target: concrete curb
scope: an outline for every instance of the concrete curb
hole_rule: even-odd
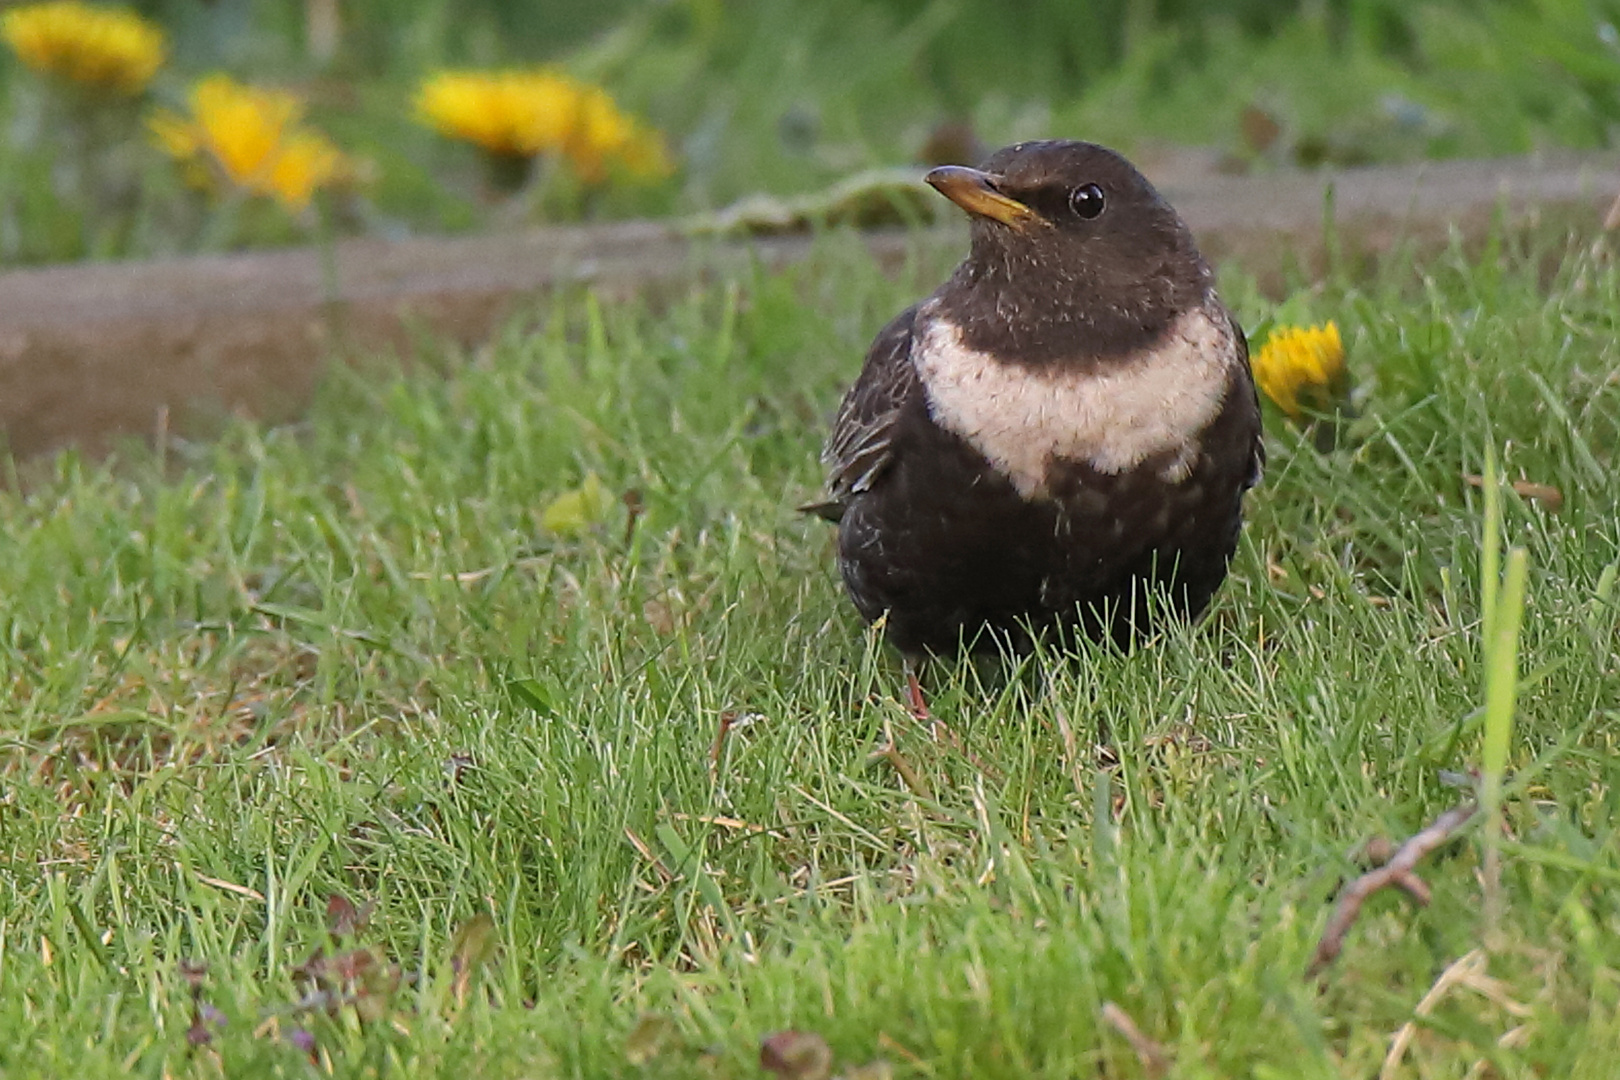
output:
[[[810,253],[809,237],[783,236],[723,241],[694,240],[667,224],[632,222],[599,226],[538,228],[510,235],[391,242],[355,239],[338,245],[331,290],[316,250],[53,267],[0,273],[0,425],[12,454],[22,457],[74,444],[98,453],[119,435],[152,433],[173,415],[243,410],[265,416],[294,416],[333,357],[408,347],[422,331],[467,343],[484,339],[525,299],[560,285],[585,282],[615,291],[634,291],[749,258],[785,265]],[[1595,233],[1620,188],[1620,157],[1604,156],[1443,163],[1253,177],[1161,178],[1161,185],[1215,259],[1232,259],[1266,279],[1294,266],[1308,273],[1320,266],[1329,204],[1342,251],[1355,255],[1378,254],[1405,240],[1427,246],[1454,234],[1480,237],[1499,216],[1514,225],[1552,218]],[[864,234],[869,247],[884,261],[900,259],[920,238],[897,230]],[[926,242],[960,243],[959,229],[930,232]]]

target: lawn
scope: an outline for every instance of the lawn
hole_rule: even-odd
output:
[[[1222,282],[1244,322],[1337,320],[1348,344],[1358,412],[1326,454],[1278,415],[1268,416],[1270,461],[1231,579],[1208,619],[1126,657],[1100,650],[996,666],[944,661],[929,673],[934,709],[957,737],[939,742],[901,706],[899,663],[859,624],[836,584],[826,526],[793,511],[815,493],[822,426],[878,325],[939,278],[956,254],[922,246],[897,280],[884,277],[853,237],[832,233],[803,267],[743,273],[652,304],[569,293],[532,309],[484,348],[334,372],[310,415],[291,427],[236,423],[218,441],[135,446],[100,464],[67,455],[13,466],[0,511],[0,1074],[22,1076],[757,1076],[760,1037],[789,1028],[823,1037],[848,1076],[1370,1077],[1410,1021],[1395,1076],[1610,1077],[1620,1042],[1616,580],[1619,269],[1592,238],[1518,237],[1302,286],[1279,307],[1233,266]],[[1501,489],[1501,535],[1530,565],[1502,829],[1466,828],[1419,867],[1433,898],[1421,908],[1393,889],[1374,896],[1325,974],[1304,977],[1339,890],[1371,857],[1474,795],[1487,681],[1482,572],[1487,454],[1507,478],[1556,487],[1562,501]]]

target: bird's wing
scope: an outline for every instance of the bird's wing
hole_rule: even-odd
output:
[[[871,489],[893,460],[894,433],[904,404],[917,387],[918,378],[911,356],[917,309],[916,305],[901,313],[879,333],[869,351],[859,378],[844,396],[820,459],[828,471],[826,500],[801,509],[837,522],[851,497]]]
[[[1239,358],[1239,366],[1252,398],[1254,420],[1250,456],[1250,468],[1244,484],[1245,488],[1251,488],[1259,483],[1266,463],[1266,452],[1263,439],[1263,430],[1260,422],[1261,410],[1258,392],[1252,374],[1247,339],[1235,316],[1228,312],[1227,317],[1231,327]]]

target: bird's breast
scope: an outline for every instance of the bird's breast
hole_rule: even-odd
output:
[[[1188,477],[1199,454],[1198,436],[1218,416],[1232,382],[1238,354],[1225,311],[1213,302],[1181,315],[1162,336],[1135,355],[1099,364],[1036,367],[1009,362],[966,346],[958,327],[938,313],[924,320],[911,357],[925,390],[931,420],[967,441],[1026,498],[1045,498],[1053,466],[1079,464],[1106,475],[1118,475],[1152,462],[1163,480],[1177,484]]]

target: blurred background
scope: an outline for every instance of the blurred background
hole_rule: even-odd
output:
[[[1236,172],[1613,146],[1620,128],[1620,0],[1097,0],[819,0],[140,0],[129,5],[0,2],[0,262],[9,265],[272,246],[340,235],[396,236],[474,231],[521,223],[703,214],[758,195],[782,198],[816,192],[864,170],[965,160],[1019,137],[1072,136],[1115,144],[1160,177],[1190,170]]]

